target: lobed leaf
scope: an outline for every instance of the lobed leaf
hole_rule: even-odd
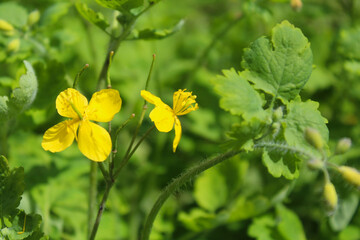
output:
[[[99,27],[101,29],[105,31],[108,26],[109,28],[109,24],[102,13],[96,12],[92,9],[87,6],[87,4],[78,2],[80,3],[78,3],[75,4],[77,10],[81,15],[84,18],[88,21]]]
[[[17,210],[16,209],[20,203],[21,197],[24,190],[24,168],[16,168],[12,170],[9,169],[7,161],[5,157],[1,156],[0,159],[1,172],[0,173],[0,218],[7,217],[12,217],[16,214]]]
[[[38,84],[36,76],[34,70],[32,66],[29,62],[25,61],[24,62],[27,71],[26,74],[22,75],[19,82],[19,87],[14,89],[13,92],[12,96],[8,102],[9,110],[12,111],[11,114],[17,114],[22,111],[28,108],[35,99],[37,92],[38,88]]]
[[[308,80],[312,71],[312,63],[313,59],[310,44],[307,39],[302,33],[300,29],[296,28],[287,21],[283,21],[282,23],[273,28],[271,40],[261,37],[251,44],[249,48],[245,50],[242,65],[245,70],[243,73],[243,77],[255,84],[254,87],[272,95],[274,99],[279,99],[284,103],[295,98]]]
[[[262,160],[268,171],[272,176],[277,178],[283,176],[289,180],[297,178],[299,175],[298,162],[300,161],[293,155],[295,154],[290,152],[283,153],[285,152],[270,151],[264,150],[262,156]]]
[[[223,76],[217,76],[217,78],[214,82],[215,90],[221,97],[220,102],[220,107],[234,115],[241,115],[245,120],[249,120],[254,117],[262,118],[261,117],[266,114],[262,107],[264,103],[264,101],[259,94],[242,75],[237,73],[234,69],[229,70],[223,70]]]
[[[274,232],[276,230],[273,229],[276,225],[275,221],[271,215],[265,215],[254,219],[252,223],[248,229],[248,235],[252,237],[256,238],[256,240],[276,240],[273,238]]]
[[[288,145],[303,149],[305,151],[310,153],[314,155],[319,155],[319,152],[312,147],[304,138],[304,133],[306,128],[310,127],[318,130],[326,146],[330,134],[326,125],[327,121],[324,117],[322,117],[320,112],[318,111],[319,103],[309,100],[305,102],[301,102],[300,97],[288,103],[287,108],[287,115],[283,124],[285,126],[284,135],[285,140]]]

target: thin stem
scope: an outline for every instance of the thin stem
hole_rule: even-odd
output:
[[[110,68],[112,63],[112,59],[114,54],[114,51],[111,51],[109,54],[109,62],[107,72],[107,88],[112,88],[110,76]]]
[[[137,143],[132,150],[128,155],[127,157],[123,159],[114,175],[114,179],[115,178],[118,176],[122,169],[127,163],[132,156],[136,151],[137,149],[146,138],[152,131],[154,128],[155,130],[155,126],[150,127],[147,131],[141,138]]]
[[[121,162],[119,167],[116,171],[114,175],[114,176],[118,176],[123,166],[127,163],[129,159],[128,157],[132,149],[134,143],[136,139],[138,133],[143,121],[147,107],[146,102],[141,113],[141,115],[139,121],[135,130],[133,136],[126,152]]]
[[[111,179],[108,172],[106,170],[104,162],[98,162],[98,165],[102,173],[104,178],[106,181],[110,181]]]
[[[99,207],[98,213],[93,227],[90,235],[89,240],[94,240],[100,223],[101,219],[105,206],[107,200],[111,189],[113,185],[114,184],[110,182],[106,182],[106,186],[105,190],[101,203]]]
[[[230,151],[226,153],[210,159],[208,159],[191,168],[187,170],[178,177],[174,179],[171,183],[164,188],[157,200],[153,206],[148,216],[147,216],[145,224],[142,233],[141,240],[148,240],[149,238],[154,221],[161,208],[165,202],[177,189],[197,175],[214,166],[240,153],[242,151]]]
[[[311,159],[314,158],[313,156],[304,150],[299,148],[294,147],[282,144],[276,143],[265,142],[261,142],[254,145],[254,148],[269,148],[280,149],[289,151],[298,153],[307,157]]]
[[[89,191],[89,201],[88,220],[88,236],[90,235],[91,225],[92,227],[94,221],[95,215],[96,204],[97,188],[97,166],[96,162],[90,161],[90,173],[89,184],[90,184]]]
[[[73,88],[76,89],[79,81],[80,79],[80,77],[85,70],[89,67],[89,64],[85,64],[85,65],[76,75],[75,79],[73,83]]]

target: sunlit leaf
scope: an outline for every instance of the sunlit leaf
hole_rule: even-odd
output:
[[[80,3],[78,3],[75,4],[76,8],[81,15],[83,17],[90,22],[97,26],[101,29],[105,31],[109,24],[105,18],[104,17],[102,13],[98,12],[96,12],[92,9],[87,6],[87,4],[78,2]]]
[[[172,35],[180,30],[184,24],[185,21],[184,20],[180,20],[174,27],[167,29],[146,29],[138,31],[134,31],[134,38],[131,38],[132,40],[137,39],[150,40],[163,39],[168,37]]]
[[[295,98],[303,87],[309,78],[312,70],[312,54],[308,40],[302,33],[300,29],[296,28],[287,21],[283,21],[282,23],[273,28],[272,33],[271,40],[261,37],[251,44],[249,48],[245,50],[242,65],[245,70],[243,76],[248,80],[254,83],[254,87],[263,91],[284,102],[288,101]]]
[[[285,240],[306,240],[306,238],[302,224],[298,216],[294,212],[282,205],[277,205],[276,210],[277,216],[278,214],[279,221],[277,225],[277,228],[280,234],[283,238]]]
[[[221,97],[220,101],[220,105],[223,109],[231,112],[231,114],[238,115],[242,115],[245,120],[248,120],[255,116],[259,118],[263,115],[265,115],[265,112],[262,107],[264,102],[259,93],[253,89],[253,88],[249,83],[242,75],[237,73],[234,69],[229,70],[223,70],[223,76],[218,76],[214,82],[216,91]]]

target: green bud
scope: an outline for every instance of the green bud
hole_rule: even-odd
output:
[[[278,122],[274,122],[271,127],[272,129],[272,135],[277,135],[279,133],[281,126],[282,125]]]
[[[20,39],[16,38],[18,39],[13,39],[12,42],[11,40],[7,46],[7,51],[10,52],[15,52],[19,50],[20,46]]]
[[[12,25],[6,21],[1,19],[0,20],[0,30],[5,31],[13,31],[14,29],[13,25]]]
[[[35,10],[31,12],[28,17],[27,23],[30,27],[31,26],[38,22],[40,18],[40,12],[37,10]]]
[[[333,184],[330,181],[326,183],[324,187],[324,193],[323,191],[324,198],[327,204],[332,211],[336,209],[338,203],[338,199],[337,195],[336,190]]]
[[[321,159],[317,158],[313,159],[312,159],[307,162],[308,169],[309,167],[312,170],[319,170],[324,168],[324,163]]]
[[[338,169],[338,170],[341,174],[344,179],[358,188],[360,188],[360,172],[356,169],[351,167],[345,166],[340,166]]]
[[[350,148],[352,144],[352,142],[350,138],[343,138],[339,140],[336,147],[335,153],[338,154],[342,154],[348,151]]]
[[[282,119],[283,115],[283,111],[282,107],[278,107],[275,111],[274,109],[273,116],[274,121],[280,121],[278,120]]]
[[[305,138],[308,143],[319,150],[321,150],[322,149],[324,145],[323,140],[318,130],[317,130],[313,128],[306,128],[305,131]]]

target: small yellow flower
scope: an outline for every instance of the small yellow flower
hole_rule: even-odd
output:
[[[70,118],[70,120],[66,120],[57,124],[46,131],[43,137],[42,146],[44,150],[48,150],[52,152],[58,152],[62,151],[71,145],[76,138],[79,149],[85,156],[91,160],[98,162],[104,161],[110,153],[112,145],[109,133],[102,127],[90,121],[91,120],[99,122],[107,122],[111,121],[116,113],[120,111],[122,102],[118,90],[108,89],[104,89],[98,92],[94,93],[89,104],[87,99],[78,91],[72,88],[69,88],[59,94],[56,100],[56,108],[59,114],[64,117]]]
[[[160,98],[152,94],[148,91],[144,90],[141,91],[141,95],[144,99],[150,103],[155,105],[155,108],[151,112],[149,116],[154,123],[157,129],[161,132],[168,132],[175,128],[175,137],[173,143],[173,152],[175,152],[180,140],[182,132],[181,124],[178,116],[186,114],[199,108],[195,100],[196,96],[191,94],[193,92],[186,92],[186,89],[176,91],[173,95],[173,108],[162,102]]]

